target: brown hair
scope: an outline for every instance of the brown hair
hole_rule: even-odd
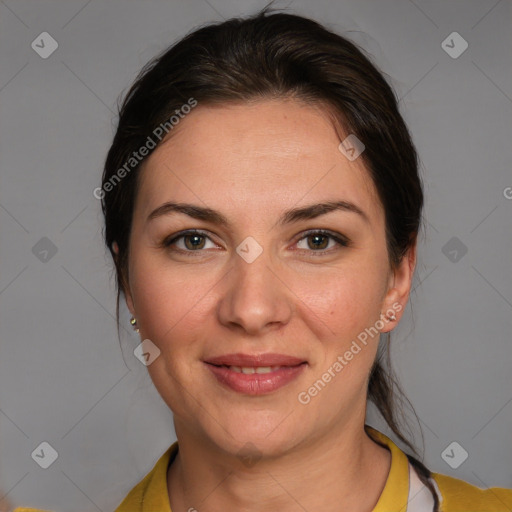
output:
[[[418,170],[418,157],[407,127],[399,111],[395,93],[379,71],[355,44],[310,19],[286,13],[270,13],[266,7],[255,15],[247,18],[234,18],[220,23],[206,25],[190,33],[147,64],[141,71],[119,108],[119,123],[105,163],[102,188],[106,191],[118,171],[161,125],[192,98],[200,104],[222,104],[274,98],[293,98],[322,106],[345,132],[354,134],[366,145],[361,157],[374,183],[385,212],[387,244],[390,264],[394,269],[409,248],[415,245],[420,227],[423,202],[422,185]],[[115,262],[117,293],[117,321],[119,330],[119,298],[127,283],[128,251],[134,203],[138,188],[139,164],[102,197],[102,207],[105,219],[105,242]],[[400,389],[391,369],[388,334],[385,350],[380,352],[373,365],[368,384],[368,399],[374,403],[395,435],[416,454],[415,448],[400,431],[396,410],[396,398],[408,401]],[[430,478],[431,472],[415,457],[407,455],[423,482],[433,493],[436,512],[440,506]],[[114,254],[112,243],[118,243],[119,255]],[[387,353],[387,361],[382,360],[383,353]]]

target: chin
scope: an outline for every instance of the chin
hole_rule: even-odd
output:
[[[254,460],[260,459],[262,457],[269,458],[281,456],[294,447],[289,438],[280,438],[270,439],[267,437],[263,436],[259,438],[253,438],[250,436],[246,436],[238,440],[238,444],[234,441],[232,439],[228,446],[224,446],[223,449],[240,458],[250,457]]]
[[[210,436],[216,444],[226,451],[238,455],[247,452],[255,452],[251,455],[263,453],[268,456],[275,456],[280,455],[295,445],[297,438],[301,436],[298,431],[291,431],[290,427],[296,429],[297,423],[286,420],[288,414],[282,414],[277,417],[273,413],[271,421],[267,414],[258,421],[257,414],[252,413],[246,421],[239,419],[230,423],[223,422],[222,427],[216,424],[215,433],[211,432]]]

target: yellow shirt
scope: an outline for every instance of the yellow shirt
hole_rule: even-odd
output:
[[[430,492],[420,481],[405,454],[390,438],[366,424],[365,428],[371,437],[391,451],[391,468],[383,491],[372,512],[432,512],[433,498]],[[512,489],[497,488],[481,489],[462,480],[438,473],[432,473],[432,478],[439,497],[441,512],[512,512]],[[167,483],[167,467],[174,459],[178,451],[178,443],[174,442],[160,458],[152,469],[128,494],[114,512],[172,512],[169,503]],[[37,509],[18,507],[13,512],[49,512]]]

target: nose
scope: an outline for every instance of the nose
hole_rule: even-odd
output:
[[[230,270],[225,277],[218,311],[219,321],[225,326],[231,329],[236,328],[245,333],[252,335],[264,334],[268,330],[277,329],[288,323],[294,310],[293,299],[294,295],[285,281],[283,274],[284,267],[272,257],[270,250],[264,250],[253,260],[254,254],[249,253],[256,248],[240,244],[239,252],[233,252],[233,262]],[[244,254],[243,249],[249,250]]]

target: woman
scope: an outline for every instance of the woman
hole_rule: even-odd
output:
[[[102,186],[94,192],[102,201],[106,225],[105,240],[115,262],[119,299],[122,292],[142,343],[138,350],[160,395],[173,412],[177,440],[120,504],[115,512],[261,510],[342,512],[511,511],[512,490],[497,488],[483,490],[457,479],[430,471],[414,456],[404,452],[386,436],[365,423],[367,400],[373,400],[395,436],[416,452],[401,432],[393,403],[393,380],[380,361],[379,338],[395,329],[408,301],[414,270],[423,199],[417,155],[389,84],[354,44],[306,18],[264,11],[246,20],[234,19],[194,31],[145,67],[127,95],[121,109],[118,129],[107,157]]]

